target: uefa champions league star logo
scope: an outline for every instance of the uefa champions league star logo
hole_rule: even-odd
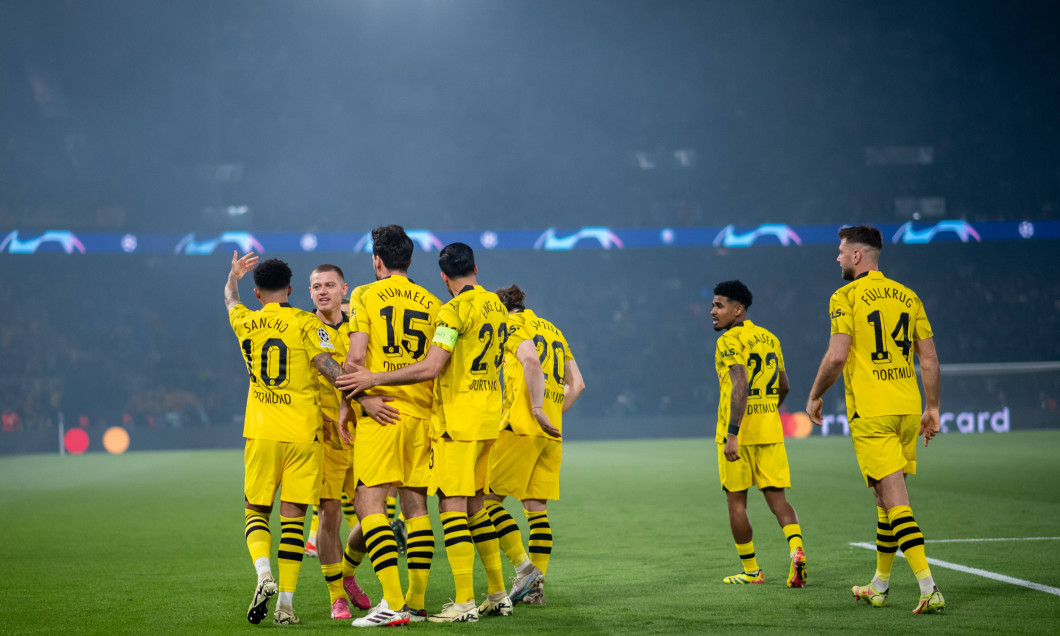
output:
[[[621,239],[607,227],[584,227],[573,234],[563,237],[556,236],[555,228],[549,228],[534,243],[534,250],[559,251],[567,251],[573,249],[580,240],[594,240],[604,249],[623,249],[624,245]]]
[[[265,251],[261,243],[251,234],[247,232],[225,232],[219,238],[201,241],[196,240],[194,232],[184,236],[177,245],[174,251],[175,254],[202,255],[212,254],[220,245],[229,244],[237,246],[240,251],[244,253],[252,251],[259,254]]]
[[[499,241],[496,233],[492,231],[484,231],[480,237],[480,244],[487,249],[493,249],[497,247]]]
[[[964,221],[941,221],[931,227],[918,231],[913,228],[913,223],[909,221],[902,225],[892,238],[892,243],[917,244],[929,244],[940,232],[951,232],[957,235],[960,241],[966,243],[972,238],[977,242],[981,242],[980,236],[970,224]]]
[[[300,239],[299,243],[303,251],[310,252],[315,250],[318,246],[318,239],[316,235],[312,233],[305,233]]]
[[[1020,236],[1025,239],[1029,239],[1033,237],[1035,232],[1034,224],[1029,221],[1024,221],[1019,224],[1018,229]]]
[[[124,234],[120,240],[120,246],[123,252],[128,253],[132,253],[138,248],[138,242],[136,236],[131,234]]]
[[[731,224],[724,227],[715,238],[712,244],[716,247],[751,247],[761,236],[771,236],[777,239],[782,246],[797,245],[802,245],[802,240],[794,230],[785,224],[763,224],[754,230],[740,234],[735,231],[735,226]]]
[[[46,231],[37,238],[25,240],[20,240],[18,229],[8,234],[0,244],[0,252],[6,251],[12,254],[34,254],[43,244],[54,243],[59,244],[66,254],[80,253],[84,255],[86,251],[83,244],[76,235],[68,231]]]
[[[406,230],[407,235],[419,249],[426,252],[435,251],[439,251],[446,246],[429,230]],[[371,231],[363,235],[354,246],[354,251],[359,252],[372,253],[373,249]]]

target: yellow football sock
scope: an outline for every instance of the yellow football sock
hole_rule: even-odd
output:
[[[473,571],[475,550],[468,526],[467,514],[462,512],[444,512],[440,514],[447,556],[454,579],[455,589],[455,603],[464,603],[474,600],[473,579]]]
[[[500,547],[509,559],[513,566],[517,567],[523,564],[528,558],[522,543],[521,533],[517,524],[501,503],[493,500],[485,500],[484,505],[496,530]]]
[[[349,528],[352,530],[358,521],[353,501],[348,498],[345,492],[343,492],[341,498],[341,506],[342,512]]]
[[[503,575],[499,546],[495,529],[484,507],[469,518],[469,529],[488,579],[488,593],[493,594],[506,591]]]
[[[789,551],[793,552],[798,548],[803,548],[803,544],[800,525],[796,523],[794,524],[790,524],[782,527],[782,530],[789,544]]]
[[[269,527],[269,518],[268,514],[245,509],[245,536],[248,549],[253,561],[257,562],[259,558],[269,558],[271,551],[271,533]]]
[[[279,592],[295,592],[304,553],[304,541],[303,536],[305,521],[305,516],[290,518],[281,515],[281,535],[278,553],[278,568],[279,572],[278,587]]]
[[[877,506],[877,525],[876,548],[877,564],[875,578],[888,583],[897,551],[898,545],[891,527],[887,510]]]
[[[553,537],[546,511],[533,512],[524,509],[529,524],[528,551],[531,562],[541,571],[543,575],[547,573],[548,566],[553,544]]]
[[[402,593],[400,577],[398,569],[398,555],[396,541],[393,532],[388,523],[385,515],[381,514],[367,515],[361,522],[369,557],[382,587],[383,595],[389,607],[399,609],[403,603],[404,597]]]
[[[394,520],[397,506],[397,501],[396,497],[387,496],[386,501],[386,515],[388,523]]]
[[[749,573],[756,573],[760,569],[756,559],[753,541],[743,544],[735,544],[737,552],[742,561],[744,572]]]
[[[431,565],[435,549],[435,539],[428,514],[407,520],[408,537],[406,547],[408,578],[408,590],[405,597],[405,603],[411,609],[420,610],[425,608],[425,597]]]
[[[356,569],[361,563],[366,555],[365,552],[355,549],[347,544],[344,554],[343,563],[343,578],[355,576]]]
[[[321,568],[327,587],[331,604],[340,598],[346,598],[345,591],[342,584],[343,572],[343,563],[325,564],[321,563]]]
[[[924,538],[913,516],[910,506],[897,506],[886,510],[894,536],[897,541],[917,579],[923,579],[931,576],[930,569],[928,565],[924,545]]]

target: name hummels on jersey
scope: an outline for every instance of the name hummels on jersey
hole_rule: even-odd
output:
[[[427,297],[420,291],[409,289],[401,289],[385,286],[376,293],[383,302],[399,297],[415,302],[427,310],[430,310],[433,305],[433,300]]]

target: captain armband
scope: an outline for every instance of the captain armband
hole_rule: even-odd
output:
[[[435,331],[432,343],[451,349],[455,347],[459,334],[456,330],[446,326],[438,326]]]

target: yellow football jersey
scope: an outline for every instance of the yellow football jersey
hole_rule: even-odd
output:
[[[916,414],[921,414],[921,399],[914,364],[914,342],[933,335],[921,301],[912,290],[884,276],[881,272],[872,270],[836,291],[830,301],[831,334],[841,333],[851,336],[851,348],[844,369],[844,378],[848,418]]]
[[[331,354],[334,349],[324,325],[315,314],[291,307],[288,303],[269,303],[256,312],[239,303],[229,311],[230,323],[239,341],[250,378],[243,435],[247,438],[289,442],[319,442],[321,427],[320,394],[316,379],[317,373],[310,360],[322,353]]]
[[[543,409],[553,426],[562,431],[563,402],[565,393],[564,374],[566,361],[575,359],[562,332],[551,323],[539,317],[530,309],[509,314],[508,333],[504,362],[504,410],[501,430],[510,426],[513,432],[520,435],[533,435],[551,438],[540,427],[533,415],[522,365],[516,357],[516,350],[523,341],[530,340],[534,345],[545,377],[545,391]]]
[[[403,276],[395,275],[355,288],[351,295],[351,333],[367,333],[369,338],[365,361],[366,367],[373,372],[382,372],[400,369],[424,358],[434,336],[435,319],[443,304],[432,294]],[[433,381],[428,381],[410,385],[374,387],[365,392],[370,395],[387,395],[395,398],[389,405],[410,416],[425,419],[430,417],[433,399]]]
[[[772,333],[748,320],[744,320],[726,331],[717,341],[715,357],[720,390],[716,440],[720,443],[726,441],[731,407],[732,384],[728,369],[735,365],[745,365],[748,381],[748,396],[746,410],[742,418],[738,440],[741,445],[768,444],[783,442],[783,430],[778,411],[779,401],[780,373],[785,370],[783,356],[779,341]]]
[[[350,447],[342,442],[337,429],[337,422],[342,394],[317,370],[316,375],[320,393],[322,414],[330,423],[331,428],[329,436],[330,442],[337,449]],[[325,332],[322,339],[332,344],[335,348],[329,352],[340,367],[344,364],[347,354],[349,341],[350,323],[347,315],[343,313],[340,322],[336,325],[332,325],[323,321]],[[356,402],[353,408],[357,408]]]
[[[469,441],[494,439],[498,437],[502,411],[500,370],[508,334],[507,326],[508,312],[497,295],[478,286],[467,285],[439,310],[435,323],[436,329],[432,343],[452,353],[435,382],[436,407],[431,419],[431,436],[437,438],[447,435],[454,440]]]

